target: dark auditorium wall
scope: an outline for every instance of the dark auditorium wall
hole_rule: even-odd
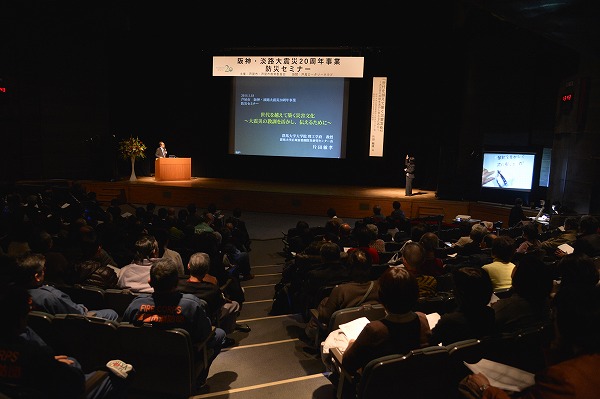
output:
[[[434,14],[423,5],[413,15],[428,11],[421,30],[398,22],[397,16],[377,8],[363,13],[363,22],[338,20],[294,30],[295,25],[273,26],[269,19],[239,17],[215,30],[206,21],[212,14],[203,11],[202,18],[183,5],[162,6],[149,13],[140,2],[85,5],[72,1],[9,6],[3,33],[12,40],[0,40],[0,74],[10,91],[8,101],[1,103],[0,125],[9,155],[3,159],[0,180],[37,179],[122,179],[129,176],[130,163],[116,157],[117,141],[132,134],[140,137],[148,147],[148,161],[137,161],[136,174],[143,176],[152,173],[153,152],[159,140],[165,141],[171,154],[193,158],[193,176],[338,184],[404,186],[403,158],[409,153],[418,159],[414,187],[436,191],[441,199],[478,199],[483,145],[510,145],[520,148],[552,146],[555,136],[557,93],[563,81],[578,72],[580,55],[541,37],[454,2]],[[274,54],[315,51],[365,56],[365,78],[351,80],[350,89],[347,159],[327,160],[228,156],[229,102],[229,79],[211,76],[213,55]],[[372,79],[375,75],[388,77],[384,157],[368,157]]]

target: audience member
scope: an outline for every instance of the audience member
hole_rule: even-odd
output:
[[[382,213],[382,209],[380,205],[376,204],[377,205],[374,205],[372,209],[373,213],[370,217],[368,223],[378,224],[379,223],[386,222],[386,217]]]
[[[567,244],[572,246],[575,241],[577,237],[577,233],[579,226],[579,222],[577,217],[566,217],[561,228],[560,227],[557,229],[559,233],[541,242],[541,246],[546,252],[546,256],[554,256],[556,250],[559,246],[563,244]]]
[[[206,302],[201,300],[194,295],[176,291],[179,278],[176,266],[171,258],[162,258],[155,261],[150,268],[150,284],[153,289],[153,294],[140,294],[134,299],[124,312],[123,321],[135,324],[149,323],[154,327],[167,329],[176,327],[183,328],[189,332],[194,343],[200,343],[207,339],[212,331],[211,321],[205,310]],[[208,366],[197,379],[197,387],[205,384],[210,366],[225,344],[229,344],[225,331],[220,328],[215,328],[214,334],[207,343],[209,350]]]
[[[98,287],[103,289],[112,288],[117,288],[118,278],[116,270],[120,270],[113,265],[104,265],[97,259],[98,255],[102,248],[99,242],[97,233],[92,228],[81,235],[80,242],[81,256],[80,261],[74,265],[74,275],[70,282],[74,284],[88,285]]]
[[[423,274],[422,266],[425,260],[425,251],[422,245],[417,242],[407,242],[401,251],[402,255],[402,262],[404,266],[416,280],[419,288],[419,297],[428,297],[436,295],[437,289],[437,281],[434,276]]]
[[[458,241],[451,246],[450,253],[454,249],[459,255],[463,256],[467,256],[476,254],[481,253],[481,248],[480,244],[484,236],[489,233],[485,225],[477,223],[472,226],[468,237],[460,237]]]
[[[127,398],[128,378],[123,379],[112,373],[108,373],[90,392],[85,392],[85,382],[95,373],[84,374],[78,361],[74,358],[63,354],[57,355],[34,330],[27,326],[27,318],[30,308],[30,297],[26,288],[18,284],[11,284],[0,287],[0,306],[3,310],[3,319],[0,330],[0,381],[4,387],[10,385],[21,391],[22,397],[75,398],[85,397],[89,399],[112,398]]]
[[[386,252],[385,249],[385,242],[383,239],[379,238],[379,230],[377,225],[369,223],[367,227],[371,233],[371,240],[369,244],[370,247],[375,249],[378,253],[381,253]]]
[[[517,197],[513,206],[510,211],[509,216],[508,223],[508,227],[514,227],[523,221],[529,220],[526,217],[522,208],[523,201],[521,197]]]
[[[595,257],[600,256],[600,235],[599,231],[600,225],[600,221],[595,216],[589,215],[585,215],[581,217],[579,224],[579,233],[576,240],[573,245],[574,251],[576,253],[584,253],[590,257]]]
[[[331,207],[329,208],[328,208],[326,213],[329,220],[333,220],[333,221],[337,222],[338,225],[340,225],[344,223],[343,219],[339,218],[335,209],[336,208]]]
[[[353,236],[357,243],[355,247],[348,249],[348,254],[357,249],[361,249],[369,253],[371,257],[374,264],[379,264],[380,262],[379,252],[374,248],[373,249],[370,245],[372,237],[372,233],[369,229],[366,224],[362,223],[358,223],[353,230]]]
[[[254,279],[254,274],[251,273],[251,269],[249,253],[241,250],[236,246],[234,238],[230,229],[226,227],[224,227],[219,230],[222,238],[220,249],[222,254],[224,254],[231,266],[237,267],[237,271],[243,281]]]
[[[350,281],[336,285],[331,291],[328,297],[324,298],[317,308],[319,322],[328,323],[331,316],[335,311],[364,304],[373,304],[379,302],[378,289],[379,291],[379,284],[377,280],[370,280],[372,262],[369,254],[361,250],[357,250],[350,255],[347,261],[349,277]]]
[[[358,246],[358,244],[352,233],[354,232],[350,224],[346,223],[341,223],[339,230],[339,237],[338,244],[341,249],[350,248]]]
[[[315,266],[312,270],[308,271],[304,285],[304,290],[307,296],[307,304],[308,308],[313,308],[317,306],[322,298],[316,298],[321,288],[349,281],[349,275],[348,270],[345,264],[341,262],[341,250],[336,243],[326,242],[321,245],[320,250],[321,263]]]
[[[154,236],[145,234],[135,242],[135,255],[132,263],[123,267],[119,273],[118,286],[123,289],[126,288],[137,293],[149,293],[153,292],[153,288],[149,283],[150,271],[150,267],[158,257],[158,244]]]
[[[539,232],[537,224],[532,222],[528,222],[523,224],[522,232],[522,236],[524,240],[516,249],[516,253],[525,253],[531,251],[535,249],[541,248],[541,242],[539,239]]]
[[[169,248],[170,239],[168,230],[161,228],[156,229],[152,229],[152,233],[156,240],[158,245],[158,251],[157,258],[171,258],[175,263],[179,273],[180,277],[186,276],[185,270],[182,258],[179,252]]]
[[[509,288],[512,286],[512,272],[515,265],[511,261],[515,252],[515,245],[514,240],[510,236],[504,236],[499,236],[493,240],[491,253],[494,261],[481,267],[489,273],[491,279],[494,291]]]
[[[379,279],[379,298],[387,313],[383,319],[369,322],[364,328],[355,341],[350,340],[344,352],[342,361],[345,369],[351,373],[359,372],[369,361],[386,355],[406,353],[417,348],[428,346],[431,333],[426,315],[422,313],[412,311],[418,299],[419,293],[419,288],[415,279],[404,267],[395,266],[387,269]]]
[[[99,317],[111,320],[117,320],[118,316],[117,312],[112,309],[105,309],[89,310],[82,304],[76,304],[68,294],[52,286],[44,284],[45,266],[45,259],[43,255],[34,253],[28,253],[17,259],[20,276],[27,287],[32,301],[32,309],[41,311],[52,314],[65,314],[72,313]]]
[[[512,285],[510,297],[498,300],[491,305],[495,312],[495,323],[497,332],[513,332],[524,328],[537,326],[549,322],[551,317],[550,304],[550,296],[553,286],[553,279],[550,267],[533,254],[525,254],[512,271]]]
[[[556,302],[556,308],[555,327],[557,331],[555,345],[552,349],[556,355],[549,357],[550,361],[547,368],[535,375],[535,384],[517,396],[523,399],[551,399],[564,398],[591,399],[596,398],[600,389],[600,381],[597,377],[597,372],[600,367],[600,336],[598,332],[600,325],[600,286],[582,290],[569,290],[561,291]],[[491,386],[488,378],[480,372],[469,376],[462,380],[460,384],[484,399],[508,399],[514,396],[497,387]],[[582,329],[582,321],[586,326]]]
[[[32,232],[32,236],[29,241],[29,245],[31,252],[43,254],[46,260],[46,266],[45,281],[61,285],[70,283],[72,270],[68,260],[62,253],[54,248],[54,240],[51,234],[44,230],[45,229],[39,230]]]
[[[566,287],[572,287],[577,290],[581,290],[598,285],[599,279],[599,271],[594,259],[583,253],[572,253],[561,258],[557,266],[557,272],[559,280],[559,284],[556,288],[558,291]]]
[[[217,284],[204,281],[210,267],[210,258],[208,254],[202,252],[198,252],[191,255],[188,265],[189,277],[180,277],[177,288],[178,292],[189,293],[207,302],[206,312],[211,319],[213,325],[220,327],[228,334],[232,332],[236,329],[236,321],[242,306],[238,302],[227,299]]]
[[[473,267],[463,267],[452,273],[455,287],[454,291],[457,307],[454,311],[443,314],[437,323],[432,329],[432,333],[429,343],[433,345],[446,345],[463,340],[482,337],[494,333],[494,310],[488,306],[493,292],[491,280],[487,272],[481,268]]]
[[[246,252],[251,252],[251,241],[249,233],[247,229],[246,222],[242,218],[242,212],[240,208],[233,208],[232,216],[230,220],[233,224],[234,228],[240,233],[240,240],[244,246]]]
[[[421,238],[419,242],[422,245],[425,252],[425,259],[421,267],[423,274],[433,276],[438,276],[444,273],[444,264],[442,259],[436,256],[436,250],[439,249],[439,237],[435,233],[431,232],[426,232]]]

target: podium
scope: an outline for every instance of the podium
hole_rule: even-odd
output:
[[[191,158],[157,158],[155,161],[155,180],[160,181],[172,181],[191,180]]]

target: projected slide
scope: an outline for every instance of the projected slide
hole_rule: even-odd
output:
[[[482,187],[487,188],[500,188],[505,189],[528,190],[532,189],[532,183],[534,168],[535,154],[531,153],[514,153],[504,152],[500,153],[494,152],[484,152],[483,157]]]
[[[229,153],[239,155],[252,155],[323,158],[345,158],[347,91],[347,83],[344,78],[267,78],[235,77],[233,87],[233,118],[230,138]]]

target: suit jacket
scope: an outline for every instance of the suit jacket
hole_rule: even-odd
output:
[[[155,152],[155,157],[158,158],[162,158],[166,157],[167,153],[167,152],[166,148],[158,147]]]

